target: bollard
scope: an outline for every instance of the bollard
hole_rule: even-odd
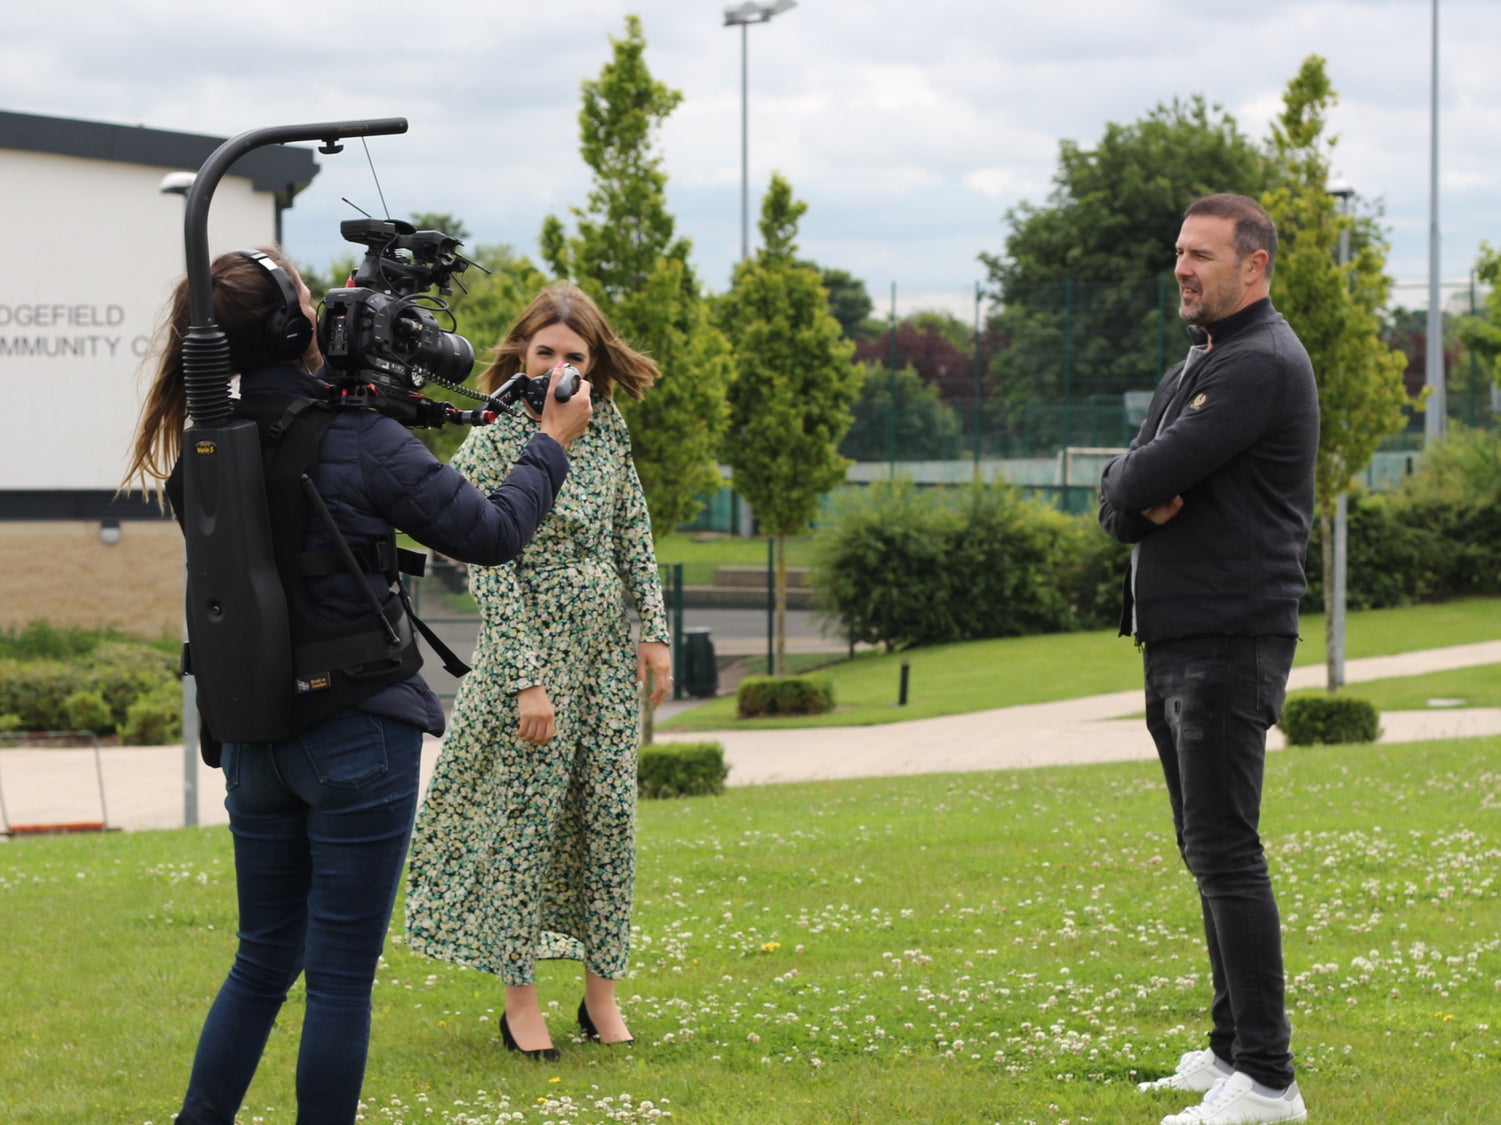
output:
[[[907,661],[903,661],[901,665],[899,696],[898,706],[903,706],[907,705],[910,666]]]

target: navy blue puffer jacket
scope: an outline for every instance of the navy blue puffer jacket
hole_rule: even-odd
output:
[[[339,412],[324,434],[312,479],[349,546],[355,550],[384,541],[394,528],[446,556],[469,563],[494,566],[517,555],[550,510],[568,471],[568,457],[560,443],[539,433],[525,449],[503,486],[487,497],[432,453],[399,422],[365,409]],[[419,675],[364,700],[356,709],[412,723],[433,734],[441,734],[445,720],[438,700]],[[309,597],[332,620],[367,616],[371,610],[350,576],[339,573],[307,581]],[[276,367],[252,373],[241,380],[241,394],[248,399],[264,394],[326,397],[324,382],[294,367]],[[327,530],[316,520],[310,522],[303,550],[317,553],[334,547]],[[382,601],[388,596],[385,578],[371,574],[371,588]]]

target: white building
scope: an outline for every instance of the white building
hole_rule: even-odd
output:
[[[0,111],[0,195],[8,245],[7,268],[0,272],[0,577],[0,627],[19,627],[32,620],[88,626],[111,624],[146,635],[178,635],[182,616],[182,546],[177,527],[143,496],[116,496],[147,383],[151,340],[173,286],[185,271],[184,198],[163,190],[169,173],[195,173],[225,138]],[[281,213],[318,173],[312,150],[279,145],[252,151],[237,161],[215,190],[208,220],[209,255],[279,241]]]

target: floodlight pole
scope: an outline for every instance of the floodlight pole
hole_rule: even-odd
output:
[[[1331,694],[1344,684],[1347,589],[1348,480],[1335,497],[1332,542],[1329,546],[1332,556],[1330,602],[1330,615],[1327,630],[1327,688]],[[1350,256],[1350,222],[1343,221],[1339,235],[1337,257],[1342,282],[1348,293],[1348,282],[1345,276]],[[1346,183],[1331,183],[1325,191],[1338,200],[1339,213],[1344,220],[1350,215],[1354,189]]]
[[[741,150],[742,164],[741,221],[742,234],[741,261],[749,259],[748,124],[748,27],[753,23],[767,23],[775,16],[796,6],[796,0],[773,0],[769,3],[758,3],[752,0],[724,9],[724,26],[738,26],[741,32],[742,140]]]
[[[1425,410],[1425,448],[1443,439],[1447,428],[1447,402],[1442,333],[1443,328],[1440,286],[1439,173],[1439,61],[1438,38],[1439,0],[1431,1],[1430,194],[1429,251],[1429,301],[1425,358],[1425,379],[1430,391]]]

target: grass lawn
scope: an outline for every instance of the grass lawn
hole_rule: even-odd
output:
[[[1133,645],[1110,630],[976,641],[893,653],[864,652],[819,670],[833,682],[837,711],[821,716],[737,721],[733,695],[711,700],[656,724],[662,730],[872,725],[1141,688],[1141,662]],[[1351,613],[1346,620],[1346,659],[1351,659],[1501,639],[1501,599],[1470,599],[1445,604]],[[1449,697],[1467,697],[1474,706],[1501,695],[1501,676],[1494,667],[1473,674],[1445,673],[1413,687],[1412,698]],[[1304,616],[1297,665],[1318,665],[1326,659],[1322,615]],[[908,704],[897,707],[902,663],[909,664]],[[1346,690],[1377,700],[1365,684],[1354,684]]]
[[[632,972],[621,991],[637,1044],[631,1051],[584,1044],[568,1034],[581,987],[577,965],[545,964],[541,988],[563,1059],[540,1065],[506,1054],[499,1041],[502,989],[494,979],[416,957],[393,939],[378,979],[365,1122],[463,1125],[673,1122],[677,1125],[1148,1124],[1187,1103],[1181,1096],[1137,1094],[1134,1082],[1170,1071],[1181,1052],[1202,1046],[1209,984],[1192,884],[1174,856],[1165,798],[1150,762],[1007,772],[737,788],[718,798],[643,803]],[[1501,738],[1454,742],[1287,750],[1270,756],[1263,830],[1280,894],[1299,1081],[1318,1125],[1364,1125],[1386,1121],[1486,1125],[1501,1121]],[[231,955],[235,922],[230,836],[219,828],[24,840],[0,846],[0,1120],[10,1125],[167,1125],[182,1093],[199,1026]],[[299,985],[273,1035],[241,1122],[293,1125],[292,1079],[302,1003]]]
[[[1411,710],[1424,710],[1436,707],[1501,707],[1501,670],[1494,665],[1473,667],[1421,675],[1349,684],[1342,688],[1340,694],[1367,699],[1380,711]],[[1316,694],[1299,691],[1299,695]]]
[[[768,563],[768,539],[764,537],[745,538],[706,533],[700,534],[678,532],[657,538],[654,543],[658,562],[663,565],[684,564],[684,585],[709,585],[713,583],[715,569],[721,566],[748,566],[765,568]],[[788,565],[796,567],[812,565],[812,539],[805,536],[788,538],[786,548]]]

